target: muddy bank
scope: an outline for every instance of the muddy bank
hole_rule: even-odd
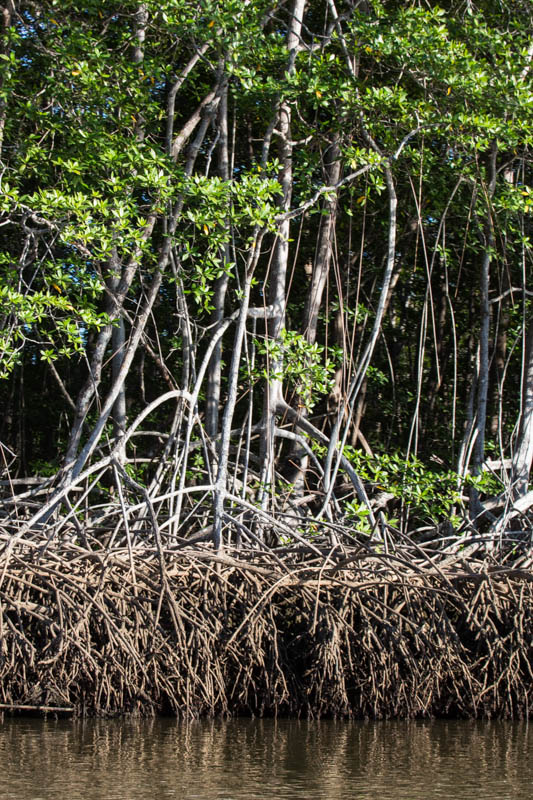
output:
[[[235,551],[218,558],[208,546],[166,552],[147,549],[90,552],[68,542],[44,547],[22,542],[4,552],[0,566],[0,710],[16,706],[58,708],[78,716],[169,713],[183,717],[246,714],[390,718],[445,716],[480,718],[529,718],[533,704],[533,579],[531,571],[483,563],[420,568],[393,554],[368,554],[354,547],[311,553],[289,548],[279,554]]]

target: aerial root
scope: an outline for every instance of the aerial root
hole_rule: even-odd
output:
[[[90,715],[171,713],[183,717],[238,714],[285,714],[374,718],[443,716],[529,718],[533,691],[533,631],[531,574],[505,568],[494,572],[418,570],[354,559],[344,569],[296,549],[285,554],[282,564],[268,553],[235,551],[218,557],[208,546],[164,554],[136,549],[133,564],[128,550],[89,552],[64,542],[48,548],[43,555],[22,543],[10,555],[9,562],[0,566],[0,708],[25,706]]]

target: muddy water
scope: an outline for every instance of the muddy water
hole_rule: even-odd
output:
[[[374,723],[310,722],[259,720],[200,722],[186,725],[173,720],[72,722],[47,720],[5,719],[0,725],[0,799],[7,800],[127,800],[171,798],[186,800],[273,800],[284,797],[293,800],[394,800],[455,800],[530,800],[533,795],[533,726],[522,724],[455,722]]]

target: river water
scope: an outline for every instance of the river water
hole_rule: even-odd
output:
[[[285,797],[294,800],[431,800],[438,798],[457,800],[530,800],[533,795],[533,727],[523,723],[468,722],[460,721],[362,723],[358,722],[260,720],[204,721],[185,724],[171,719],[69,722],[5,717],[0,726],[0,799],[7,800],[157,800],[167,798],[191,800],[274,800]]]

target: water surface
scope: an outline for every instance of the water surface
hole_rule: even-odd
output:
[[[294,800],[432,800],[439,797],[454,800],[530,800],[533,794],[533,729],[524,723],[432,722],[311,722],[263,720],[205,721],[186,724],[167,719],[144,721],[95,721],[79,722],[6,718],[0,725],[0,798],[7,800],[127,800],[170,798],[209,800],[245,800],[287,798]]]

